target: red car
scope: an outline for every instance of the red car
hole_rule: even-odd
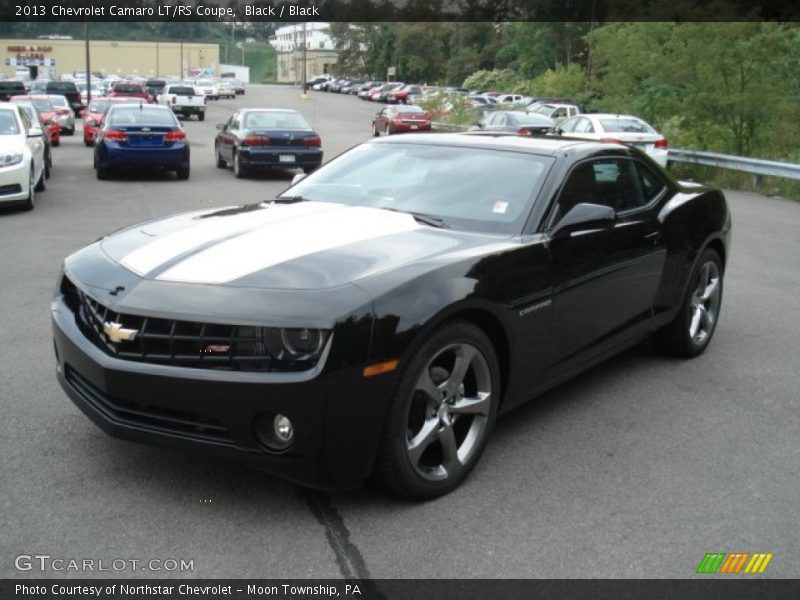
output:
[[[84,120],[83,130],[84,144],[87,146],[93,146],[96,138],[96,134],[109,107],[113,104],[121,104],[133,102],[130,97],[101,97],[92,99],[89,107],[80,113]]]
[[[387,103],[400,103],[404,104],[409,103],[409,96],[422,96],[422,90],[421,86],[413,84],[406,84],[401,88],[391,91],[387,95]]]
[[[50,136],[52,146],[60,146],[60,126],[56,119],[56,110],[47,95],[19,95],[10,97],[10,102],[14,103],[21,102],[28,102],[32,104],[39,116],[42,128],[47,130]]]
[[[375,117],[372,124],[373,131],[373,135],[377,137],[382,134],[388,135],[394,133],[427,131],[431,131],[431,120],[428,114],[421,107],[414,105],[398,105],[396,106],[388,106],[381,110]]]
[[[121,81],[114,84],[111,91],[108,95],[111,98],[131,98],[144,100],[148,103],[153,103],[153,98],[142,84]]]

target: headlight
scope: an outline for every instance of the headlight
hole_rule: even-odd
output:
[[[236,328],[234,341],[237,354],[255,357],[261,357],[302,367],[305,362],[305,368],[310,368],[320,356],[330,335],[330,331],[312,328],[284,328],[241,326]]]
[[[23,153],[12,153],[10,154],[0,155],[0,167],[4,167],[11,166],[21,163],[23,159]]]

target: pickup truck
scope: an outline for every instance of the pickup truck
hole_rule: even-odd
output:
[[[175,114],[187,117],[192,115],[196,115],[200,121],[204,121],[206,108],[206,99],[205,95],[193,86],[184,84],[165,85],[163,93],[157,96],[157,103],[160,104],[170,106]]]

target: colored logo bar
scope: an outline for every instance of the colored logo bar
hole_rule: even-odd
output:
[[[700,574],[712,574],[716,573],[727,574],[737,574],[741,573],[750,574],[759,574],[764,573],[773,556],[773,553],[706,553],[698,567],[696,572]]]

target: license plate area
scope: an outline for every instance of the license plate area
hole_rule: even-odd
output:
[[[295,161],[295,155],[290,155],[282,154],[278,156],[278,158],[279,162],[286,163],[294,163]]]

